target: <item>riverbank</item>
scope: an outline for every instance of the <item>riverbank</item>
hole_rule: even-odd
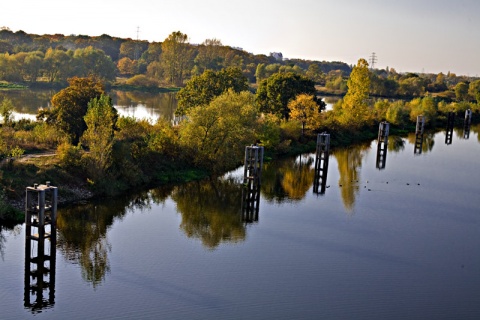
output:
[[[151,172],[148,179],[143,181],[142,185],[131,186],[125,181],[118,181],[110,184],[108,194],[103,191],[99,193],[88,181],[71,170],[62,167],[59,159],[54,153],[33,155],[27,155],[3,165],[1,169],[4,194],[3,201],[0,205],[0,222],[21,223],[24,218],[24,200],[25,188],[35,183],[43,184],[47,181],[59,188],[58,197],[58,205],[64,205],[91,200],[95,198],[117,196],[136,188],[148,188],[171,184],[179,184],[191,181],[204,179],[209,176],[209,172],[193,167],[183,167],[179,164],[174,162],[159,167],[156,172]],[[316,147],[316,135],[312,134],[303,137],[298,141],[294,141],[284,152],[272,152],[272,150],[265,150],[265,161],[307,153],[314,152]],[[332,149],[373,140],[377,135],[377,130],[373,127],[368,130],[364,130],[356,134],[349,132],[331,132],[331,145]],[[391,134],[400,135],[405,135],[415,127],[405,129],[391,128]]]

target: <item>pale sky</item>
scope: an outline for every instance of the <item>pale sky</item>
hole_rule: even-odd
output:
[[[459,75],[480,76],[480,42],[478,36],[480,29],[480,0],[272,0],[162,0],[85,0],[79,1],[57,0],[17,0],[1,2],[0,10],[0,27],[5,26],[15,32],[19,30],[36,34],[80,34],[94,36],[105,34],[116,37],[137,39],[137,32],[139,40],[162,41],[173,31],[180,31],[188,35],[191,43],[200,43],[207,39],[219,39],[223,44],[241,48],[255,54],[268,54],[272,52],[282,52],[284,57],[326,61],[339,61],[354,64],[361,58],[368,59],[375,52],[378,68],[393,67],[399,72],[453,72]]]

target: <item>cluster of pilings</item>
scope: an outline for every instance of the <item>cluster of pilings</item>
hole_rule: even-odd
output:
[[[36,184],[32,187],[26,187],[25,222],[25,257],[24,306],[35,313],[39,312],[43,309],[50,307],[54,304],[55,296],[56,241],[56,225],[57,203],[57,188],[51,185],[48,181],[45,185],[40,185]]]
[[[254,222],[258,221],[259,206],[260,200],[260,196],[261,176],[263,165],[264,147],[253,145],[251,146],[247,146],[245,150],[244,171],[244,177],[242,195],[242,217],[244,222]]]
[[[447,121],[445,139],[445,143],[448,145],[452,143],[453,139],[453,132],[455,121],[455,113],[453,112],[449,112],[447,116]],[[465,113],[463,131],[463,138],[465,139],[469,139],[471,122],[472,120],[472,111],[469,109],[465,111]]]
[[[317,135],[316,153],[315,160],[315,172],[313,188],[313,192],[317,194],[324,194],[326,189],[326,185],[328,169],[329,158],[330,146],[330,134],[322,133]]]

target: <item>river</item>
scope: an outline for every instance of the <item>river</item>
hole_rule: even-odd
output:
[[[416,149],[414,134],[404,138],[390,137],[384,163],[377,161],[377,141],[335,150],[330,155],[324,194],[315,193],[313,183],[315,176],[314,153],[264,164],[257,219],[246,219],[242,213],[242,167],[217,179],[153,189],[118,198],[58,208],[57,243],[47,253],[57,258],[44,276],[45,286],[42,303],[28,288],[30,264],[25,259],[25,226],[2,227],[0,242],[0,295],[2,319],[115,319],[119,318],[160,319],[477,319],[480,315],[480,190],[478,164],[480,157],[479,128],[477,124],[466,137],[461,128],[455,130],[451,144],[445,144],[445,132],[424,134],[420,148]]]
[[[177,106],[176,92],[164,93],[153,93],[133,91],[124,91],[112,90],[106,93],[112,98],[113,105],[118,111],[120,115],[125,116],[133,117],[137,119],[145,119],[154,122],[160,117],[171,121],[175,118],[174,113]],[[53,90],[9,90],[7,91],[0,91],[0,103],[5,98],[10,99],[14,106],[13,118],[16,120],[23,119],[28,119],[35,120],[37,112],[40,108],[49,108],[51,99],[56,92]],[[326,103],[327,110],[331,110],[338,98],[334,97],[321,97]]]

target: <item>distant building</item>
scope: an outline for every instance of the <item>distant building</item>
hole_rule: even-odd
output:
[[[271,51],[270,56],[274,57],[277,61],[283,61],[283,54],[280,52],[272,52]]]

